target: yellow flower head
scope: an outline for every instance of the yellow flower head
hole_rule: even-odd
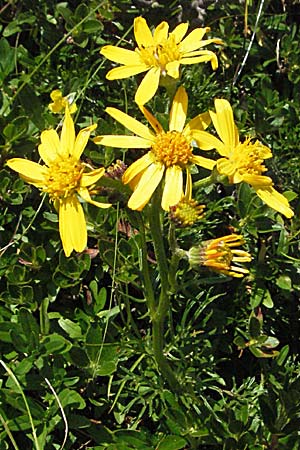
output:
[[[169,26],[167,22],[163,21],[154,29],[153,35],[149,28],[145,19],[141,17],[134,18],[134,32],[137,48],[133,51],[109,45],[103,47],[100,53],[110,60],[114,62],[122,64],[122,66],[110,70],[107,74],[107,79],[112,80],[126,78],[144,72],[148,72],[143,79],[135,95],[135,100],[140,106],[146,103],[153,97],[157,90],[160,82],[161,77],[169,76],[174,79],[179,79],[180,76],[179,71],[180,65],[193,64],[210,61],[214,71],[218,66],[217,56],[211,51],[201,49],[210,43],[222,44],[221,39],[207,39],[203,40],[204,34],[210,31],[208,27],[195,29],[184,38],[188,29],[188,23],[180,23],[173,31],[169,33]]]
[[[179,227],[186,227],[191,226],[204,217],[204,213],[205,205],[200,204],[192,198],[192,182],[190,173],[188,172],[185,192],[180,201],[175,205],[170,207],[170,211],[169,216],[171,221],[175,223]]]
[[[62,96],[62,92],[57,89],[52,91],[50,95],[51,99],[53,102],[48,105],[49,109],[54,113],[64,113],[66,106],[70,107],[69,108],[69,112],[72,114],[76,112],[77,108],[76,104],[75,103],[71,103],[68,97],[64,97]]]
[[[233,263],[251,262],[251,256],[248,252],[234,248],[244,244],[243,236],[233,234],[204,242],[200,247],[192,247],[188,252],[189,261],[191,266],[195,266],[202,265],[207,267],[214,271],[233,277],[242,277],[250,272],[246,269],[239,266],[233,265]]]
[[[87,232],[83,209],[79,200],[78,195],[85,201],[102,208],[106,208],[112,205],[97,202],[91,199],[90,195],[92,186],[103,176],[105,169],[101,168],[94,170],[86,171],[87,165],[80,160],[81,155],[87,143],[91,133],[98,125],[92,125],[83,129],[75,136],[74,124],[67,105],[60,138],[55,130],[51,129],[41,132],[41,143],[38,148],[40,157],[45,162],[45,166],[22,158],[12,158],[6,162],[9,167],[19,173],[24,180],[49,194],[50,198],[54,203],[59,215],[59,230],[65,254],[69,256],[73,250],[80,252],[87,246]]]
[[[201,149],[208,150],[215,148],[222,157],[217,160],[216,167],[219,174],[227,176],[230,183],[235,183],[245,182],[251,185],[254,189],[259,197],[270,207],[286,216],[287,218],[291,218],[294,214],[290,207],[287,199],[281,194],[274,189],[272,179],[262,174],[267,170],[264,164],[264,160],[272,157],[272,151],[257,140],[253,142],[249,139],[240,142],[237,128],[234,121],[233,112],[230,103],[224,99],[215,99],[215,106],[216,112],[210,111],[211,118],[218,135],[220,139],[204,131],[199,134],[199,146]]]
[[[134,210],[142,210],[164,177],[164,184],[161,205],[164,210],[169,211],[170,206],[176,205],[181,199],[183,191],[183,170],[186,170],[188,182],[190,178],[189,165],[196,164],[211,170],[216,162],[193,153],[192,141],[197,143],[199,130],[205,129],[210,122],[209,113],[200,114],[185,125],[188,103],[187,93],[184,88],[180,87],[175,95],[170,113],[169,124],[169,130],[165,132],[162,126],[156,119],[144,106],[139,107],[155,132],[135,119],[115,108],[107,108],[106,110],[111,116],[138,136],[116,136],[112,135],[95,137],[94,142],[98,144],[122,148],[135,148],[150,149],[147,153],[128,167],[123,176],[123,184],[129,184],[134,191],[129,200],[128,207]]]

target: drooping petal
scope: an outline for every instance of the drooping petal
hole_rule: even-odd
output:
[[[175,43],[177,44],[182,41],[182,40],[186,33],[188,29],[188,23],[182,23],[178,25],[177,25],[174,30],[170,33],[170,37],[172,34],[175,38]]]
[[[198,165],[209,170],[212,170],[216,164],[216,161],[213,160],[208,158],[203,157],[199,155],[193,155],[191,159],[190,160],[191,163]]]
[[[75,130],[73,121],[71,116],[69,110],[68,106],[66,106],[65,111],[65,116],[62,128],[60,140],[60,155],[66,157],[70,155],[72,155],[75,141]]]
[[[234,120],[233,113],[230,103],[224,99],[216,99],[215,104],[216,114],[211,113],[211,117],[215,128],[219,136],[229,151],[233,148],[238,144],[238,139],[237,132]]]
[[[105,172],[105,170],[104,168],[100,168],[90,172],[84,173],[82,175],[80,182],[80,186],[82,187],[86,187],[90,186],[94,184],[102,177]]]
[[[86,146],[90,136],[91,132],[95,130],[97,128],[97,124],[95,124],[80,130],[80,131],[77,136],[75,142],[73,149],[72,154],[73,157],[79,160]]]
[[[87,244],[87,234],[85,218],[82,207],[75,195],[62,200],[59,206],[59,229],[64,251],[67,258],[71,254],[73,250],[80,252],[84,250]]]
[[[211,63],[212,69],[215,70],[218,68],[218,61],[217,57],[213,52],[207,51],[201,51],[202,55],[189,57],[185,57],[180,60],[180,63],[183,65],[197,64],[198,63],[210,61]]]
[[[143,79],[138,88],[135,95],[135,102],[139,105],[143,105],[149,101],[155,94],[158,88],[160,77],[161,71],[159,67],[152,67]]]
[[[181,53],[183,54],[192,51],[196,50],[200,47],[202,38],[203,38],[204,34],[211,30],[207,27],[205,28],[197,28],[190,33],[189,33],[187,37],[180,42],[179,47]]]
[[[294,216],[294,213],[290,207],[288,200],[271,186],[269,187],[257,188],[253,186],[257,194],[261,199],[265,203],[270,207],[284,215],[285,217],[290,218]]]
[[[44,182],[45,172],[48,168],[32,161],[21,158],[12,158],[5,163],[13,170],[19,173],[22,178],[29,183],[38,186],[42,186]]]
[[[167,39],[168,35],[169,26],[167,22],[163,21],[158,25],[154,31],[153,37],[156,45],[159,44]]]
[[[192,133],[195,130],[203,131],[204,130],[208,127],[211,122],[210,114],[207,112],[200,114],[195,117],[189,121],[189,122],[185,127],[183,131],[183,134],[187,136]]]
[[[188,97],[185,88],[182,86],[180,86],[177,91],[174,97],[170,113],[169,126],[169,131],[175,131],[182,132],[185,124],[187,112],[188,102]]]
[[[86,202],[94,205],[95,206],[106,209],[113,205],[109,204],[111,203],[106,203],[98,202],[94,200],[90,197],[90,193],[89,193],[88,189],[84,188],[80,188],[78,191],[78,193],[82,199]]]
[[[155,138],[155,136],[151,130],[146,126],[137,120],[125,113],[113,107],[109,107],[105,109],[108,114],[135,134],[149,141],[153,141]]]
[[[101,54],[105,57],[111,61],[121,64],[123,64],[126,66],[138,66],[141,62],[139,54],[135,51],[122,48],[116,46],[108,45],[103,47],[100,51],[100,55]]]
[[[106,146],[121,148],[150,148],[152,143],[152,142],[140,137],[135,136],[119,135],[120,136],[114,135],[108,135],[104,136],[98,136],[93,139],[94,143]]]
[[[128,207],[134,210],[142,210],[144,206],[148,203],[153,193],[159,184],[163,176],[165,168],[163,164],[152,164],[146,169],[139,182],[135,190],[131,196],[128,202]]]
[[[156,133],[157,134],[162,133],[164,130],[162,126],[158,121],[152,114],[149,110],[147,110],[144,106],[140,105],[139,107],[142,112]]]
[[[138,65],[132,65],[117,67],[112,69],[106,74],[106,78],[109,80],[114,80],[127,78],[140,73],[144,72],[149,69],[149,66],[145,64],[142,63]]]
[[[162,197],[161,203],[162,209],[169,212],[170,206],[176,205],[180,200],[182,196],[183,190],[183,178],[182,169],[178,165],[173,165],[166,169],[165,178],[165,184]]]
[[[135,39],[138,45],[138,47],[149,47],[154,45],[154,40],[150,29],[149,28],[145,19],[141,17],[138,17],[134,19],[134,31]]]
[[[124,184],[127,184],[131,182],[138,174],[142,172],[154,162],[151,152],[148,152],[128,167],[123,175],[122,180]]]
[[[209,150],[216,149],[221,156],[227,156],[227,149],[223,143],[216,137],[209,133],[205,131],[197,130],[191,130],[191,134],[192,138],[196,141],[198,147],[203,150]]]
[[[180,66],[180,60],[173,60],[175,61],[168,62],[166,65],[166,74],[175,79],[179,79],[180,77],[180,70],[179,72]]]
[[[60,148],[60,144],[59,137],[56,131],[52,129],[48,130],[46,130],[41,133],[41,143],[38,148],[39,153],[42,160],[48,165],[56,158],[59,153]]]

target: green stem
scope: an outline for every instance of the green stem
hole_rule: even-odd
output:
[[[140,213],[136,213],[135,218],[137,221],[140,234],[141,244],[141,262],[143,278],[145,292],[145,296],[147,304],[151,318],[155,314],[156,308],[156,302],[154,294],[153,287],[149,271],[149,266],[147,256],[148,255],[147,248],[144,223],[142,217]]]
[[[193,184],[193,188],[201,187],[205,187],[210,185],[216,182],[216,177],[214,173],[212,171],[212,174],[207,177],[201,179],[194,182]]]
[[[154,314],[151,314],[152,324],[152,331],[153,353],[158,366],[161,373],[168,383],[171,388],[174,392],[181,392],[181,387],[163,352],[164,348],[164,325],[170,306],[170,297],[171,295],[168,277],[168,263],[164,246],[161,219],[160,215],[161,211],[160,200],[161,202],[161,193],[159,189],[157,189],[152,198],[152,203],[149,220],[150,228],[160,277],[161,287],[158,304]]]

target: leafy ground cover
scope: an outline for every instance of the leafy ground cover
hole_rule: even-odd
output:
[[[300,51],[298,42],[300,7],[298,0],[246,1],[183,1],[71,0],[64,2],[12,0],[1,3],[0,76],[0,142],[1,148],[0,213],[0,449],[186,450],[191,449],[256,450],[269,449],[296,450],[300,448],[299,303],[300,292],[299,225]],[[210,26],[204,39],[218,40],[202,47],[216,56],[219,65],[214,71],[209,61],[182,65],[180,79],[160,87],[147,104],[138,106],[133,98],[145,74],[109,81],[105,74],[119,66],[99,53],[106,44],[133,51],[136,45],[133,24],[137,17],[144,17],[152,31],[167,20],[171,31],[181,23],[189,22],[189,30]],[[124,171],[149,151],[149,147],[129,146],[94,137],[114,135],[132,136],[132,128],[149,137],[144,128],[105,108],[116,108],[143,124],[168,130],[170,113],[179,136],[187,92],[188,100],[186,123],[200,125],[191,119],[210,110],[220,114],[219,123],[213,113],[204,115],[208,128],[192,135],[193,153],[214,161],[227,158],[226,167],[220,162],[212,168],[180,162],[185,187],[191,174],[193,190],[186,189],[177,205],[161,208],[162,189],[168,187],[167,198],[178,195],[179,174],[175,184],[165,178],[146,200],[147,185],[140,187],[138,178],[124,185]],[[72,123],[81,138],[65,176],[79,167],[76,180],[86,179],[75,206],[67,190],[71,182],[58,179],[66,197],[60,196],[49,177],[46,192],[36,181],[36,166],[26,166],[26,177],[20,177],[20,159],[50,166],[49,148],[58,148],[57,138],[72,152]],[[232,109],[241,142],[250,137],[250,144],[220,155],[219,147],[205,148],[204,139],[225,138],[223,108]],[[254,162],[267,168],[259,176],[270,177],[280,197],[274,202],[266,200],[266,188],[253,184]],[[133,190],[144,208],[127,207]],[[113,205],[107,209],[88,201],[87,194],[96,202]],[[237,179],[237,167],[246,171],[247,178]],[[71,216],[72,207],[84,211],[86,226],[79,212]],[[66,154],[56,172],[65,165]],[[234,152],[233,165],[227,165]],[[139,167],[141,177],[147,168]]]

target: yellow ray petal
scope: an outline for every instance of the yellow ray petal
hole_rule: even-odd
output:
[[[255,187],[259,188],[262,187],[271,186],[273,183],[271,178],[267,176],[261,175],[257,175],[247,174],[248,173],[244,174],[243,173],[242,180],[250,184],[255,188]]]
[[[131,196],[128,203],[128,207],[134,210],[142,210],[145,205],[149,202],[153,193],[159,184],[163,176],[164,172],[164,165],[160,164],[152,164],[146,169],[139,182],[134,192]]]
[[[97,128],[97,124],[95,124],[80,130],[80,131],[77,136],[75,142],[73,149],[72,154],[73,157],[78,159],[79,160],[86,146],[90,136],[91,132],[95,130]]]
[[[84,250],[87,244],[87,235],[86,224],[82,207],[77,198],[75,196],[67,198],[61,201],[59,208],[59,229],[64,251],[66,256],[69,257],[73,249],[76,251],[80,252]]]
[[[100,54],[101,54],[108,59],[114,62],[128,66],[138,66],[141,62],[139,54],[135,51],[125,49],[110,45],[108,45],[101,48]]]
[[[125,113],[115,108],[109,107],[105,109],[108,114],[123,125],[129,130],[135,134],[149,141],[155,141],[155,136],[151,130],[146,126],[137,120]]]
[[[106,74],[106,78],[109,80],[124,79],[143,72],[149,69],[149,68],[150,67],[145,64],[142,63],[137,65],[132,65],[117,67],[111,70]]]
[[[80,185],[82,187],[86,187],[91,186],[91,185],[96,183],[104,174],[105,173],[105,169],[104,168],[100,168],[98,169],[97,169],[87,173],[83,173],[81,178]]]
[[[183,54],[192,51],[197,50],[201,45],[201,41],[205,33],[209,31],[210,30],[207,26],[206,28],[198,28],[194,30],[190,33],[188,35],[185,39],[180,42],[179,47],[181,53]]]
[[[90,197],[90,193],[89,193],[88,189],[84,188],[80,188],[78,191],[78,193],[82,199],[86,202],[94,205],[95,206],[106,209],[113,205],[109,204],[111,203],[106,203],[98,202],[94,200]]]
[[[123,175],[122,180],[124,184],[127,184],[131,182],[138,174],[142,172],[154,162],[153,159],[151,152],[148,152],[129,166]]]
[[[162,133],[164,130],[162,126],[158,121],[152,114],[152,113],[143,106],[141,105],[139,105],[140,110],[141,110],[145,117],[148,121],[156,133],[157,134]]]
[[[204,130],[208,127],[211,122],[210,114],[207,112],[200,114],[195,117],[189,121],[189,122],[185,127],[183,131],[183,134],[187,136],[195,130],[203,131]]]
[[[233,177],[235,175],[236,169],[234,162],[226,158],[222,158],[218,160],[217,161],[217,169],[220,175],[221,174],[229,177]],[[239,176],[237,173],[236,176],[235,182],[240,182]],[[231,180],[229,180],[233,183],[235,181]]]
[[[40,156],[44,162],[48,165],[56,158],[59,153],[60,148],[60,144],[59,137],[56,131],[52,129],[50,130],[46,130],[41,133],[41,143],[38,148],[38,149]]]
[[[72,156],[75,139],[75,130],[73,121],[69,111],[69,109],[67,105],[65,111],[65,116],[62,128],[60,142],[60,153],[61,155],[66,157],[70,155]]]
[[[186,91],[183,86],[180,86],[177,91],[174,97],[170,113],[169,128],[170,131],[175,131],[182,132],[185,124],[188,104],[188,97]]]
[[[175,36],[175,40],[176,44],[177,44],[182,41],[182,40],[186,33],[188,29],[188,23],[182,23],[178,25],[177,25],[174,30],[169,34]]]
[[[156,45],[159,44],[167,39],[168,35],[169,26],[167,22],[163,21],[158,25],[154,31],[153,37]]]
[[[200,166],[207,169],[212,170],[216,164],[216,161],[203,157],[199,155],[193,155],[191,159],[190,158],[190,162]]]
[[[165,180],[165,184],[162,197],[161,204],[162,208],[166,211],[169,211],[170,207],[176,205],[180,200],[182,196],[183,190],[183,178],[182,169],[178,166],[174,165],[166,169]]]
[[[186,179],[185,194],[184,194],[186,199],[189,200],[193,199],[192,198],[192,179],[191,174],[189,170],[186,170]]]
[[[93,139],[94,143],[106,146],[121,148],[150,148],[152,143],[152,142],[140,137],[123,135],[118,136],[114,135],[107,135],[105,136],[98,136]]]
[[[19,173],[22,178],[29,183],[34,185],[39,186],[43,185],[45,174],[47,170],[47,166],[41,166],[40,164],[21,158],[12,158],[5,163],[13,170]]]
[[[166,64],[166,74],[175,79],[179,79],[180,77],[180,71],[179,73],[180,66],[180,62],[182,61],[177,60],[173,61],[172,61]]]
[[[272,187],[255,188],[257,187],[253,186],[257,194],[261,199],[265,203],[270,207],[275,210],[279,212],[288,218],[294,217],[294,213],[290,207],[288,200],[271,186]]]
[[[224,99],[216,99],[215,104],[216,114],[212,113],[211,117],[216,130],[219,136],[224,143],[228,150],[228,152],[238,144],[238,139],[237,132],[234,120],[233,113],[230,103]]]
[[[217,138],[209,133],[205,131],[197,130],[193,129],[195,130],[191,130],[191,134],[192,138],[196,141],[198,147],[203,150],[208,150],[217,149],[221,156],[227,156],[227,150],[224,144]]]
[[[149,47],[154,45],[154,39],[145,19],[141,17],[138,17],[134,19],[134,31],[135,39],[138,45],[138,47]]]
[[[199,56],[187,57],[182,58],[179,62],[183,65],[188,64],[188,65],[193,64],[197,64],[197,63],[210,61],[211,63],[212,69],[215,70],[218,68],[218,61],[217,57],[213,52],[207,51],[202,51],[203,54]]]
[[[152,67],[149,71],[145,76],[139,86],[136,92],[135,97],[135,102],[139,105],[143,105],[149,101],[155,94],[158,88],[161,73],[160,68],[156,67]]]

